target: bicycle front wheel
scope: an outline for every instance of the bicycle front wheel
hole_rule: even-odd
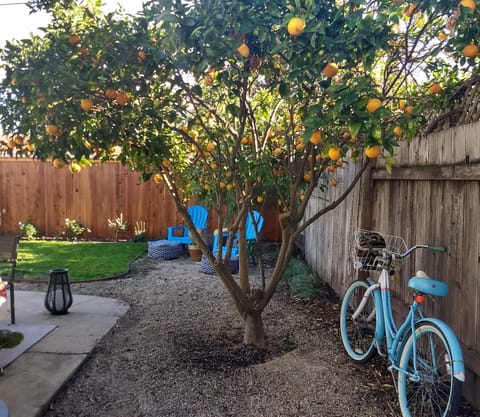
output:
[[[342,341],[345,348],[349,356],[358,363],[365,363],[374,357],[377,351],[375,342],[376,318],[375,303],[373,293],[370,293],[362,309],[354,319],[353,316],[363,299],[369,284],[361,279],[351,284],[345,293],[342,303],[340,315],[340,325]]]
[[[414,334],[410,335],[402,350],[399,364],[400,370],[398,376],[398,392],[401,411],[403,417],[455,417],[460,403],[462,388],[462,382],[455,378],[453,374],[453,363],[451,351],[448,340],[442,331],[434,323],[422,323],[416,327]]]

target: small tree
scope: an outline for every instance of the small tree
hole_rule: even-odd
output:
[[[474,45],[468,54],[461,51],[479,37],[478,11],[464,0],[460,6],[445,0],[419,0],[415,5],[396,0],[304,1],[276,0],[189,1],[148,1],[141,16],[117,19],[112,15],[102,16],[94,3],[61,7],[45,1],[55,17],[43,36],[8,44],[3,54],[7,76],[2,84],[0,113],[3,127],[10,133],[23,135],[34,146],[33,156],[40,159],[54,157],[59,167],[67,161],[76,172],[91,159],[115,159],[142,173],[143,179],[162,183],[173,197],[191,232],[224,283],[245,323],[244,343],[265,346],[262,313],[274,294],[300,233],[328,210],[333,209],[351,191],[372,158],[385,157],[387,169],[392,165],[395,147],[402,138],[413,139],[425,120],[424,112],[439,109],[456,97],[458,82],[477,68]],[[249,211],[264,202],[279,205],[282,241],[276,266],[268,277],[263,273],[262,285],[255,289],[249,280],[245,223]],[[185,204],[193,195],[218,212],[218,231],[228,227],[227,252],[212,253],[189,219]],[[347,163],[359,164],[357,176],[337,201],[308,220],[303,217],[312,192],[335,186],[335,172]],[[240,251],[240,279],[236,282],[226,268],[233,240],[237,234]]]

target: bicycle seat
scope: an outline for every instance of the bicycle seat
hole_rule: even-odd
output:
[[[426,277],[420,276],[416,276],[409,279],[408,283],[408,287],[420,293],[426,294],[434,296],[441,297],[448,295],[448,284],[437,280]]]

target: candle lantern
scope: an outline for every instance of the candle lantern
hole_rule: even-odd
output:
[[[48,288],[45,300],[45,306],[47,310],[56,315],[67,314],[70,307],[73,301],[68,274],[68,269],[51,269]]]

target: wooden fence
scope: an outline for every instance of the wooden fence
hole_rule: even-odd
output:
[[[397,314],[404,314],[406,302],[411,298],[405,282],[419,268],[431,275],[448,283],[450,290],[449,296],[429,304],[428,313],[434,314],[445,320],[454,330],[461,341],[468,371],[464,392],[465,397],[480,409],[480,145],[480,121],[435,132],[412,142],[402,142],[392,174],[388,174],[379,163],[370,169],[348,198],[335,210],[325,216],[305,231],[305,248],[307,261],[320,276],[324,279],[341,295],[349,284],[356,278],[357,272],[353,269],[352,240],[354,231],[360,228],[375,230],[388,234],[402,236],[408,244],[421,243],[441,244],[447,246],[448,253],[438,253],[417,251],[402,268],[400,279],[394,282],[393,291],[396,301],[394,306]],[[306,219],[342,192],[342,186],[348,185],[355,174],[356,166],[351,165],[342,170],[340,185],[328,195],[320,194],[310,202]]]
[[[163,184],[157,184],[152,181],[141,182],[139,174],[129,170],[118,163],[99,164],[83,169],[80,173],[72,174],[66,168],[56,169],[50,164],[29,159],[0,158],[0,233],[19,233],[19,222],[24,223],[29,220],[39,228],[43,236],[60,236],[65,229],[65,218],[74,219],[90,228],[91,232],[88,236],[94,238],[113,238],[113,233],[108,227],[108,219],[113,219],[122,213],[129,225],[128,231],[120,238],[132,238],[136,221],[144,221],[146,226],[146,236],[150,239],[158,239],[166,236],[166,227],[184,223],[178,212],[174,202]],[[262,212],[266,219],[261,238],[268,240],[279,240],[278,212],[271,208],[263,208]],[[209,224],[212,231],[215,227],[213,213],[210,213]]]

